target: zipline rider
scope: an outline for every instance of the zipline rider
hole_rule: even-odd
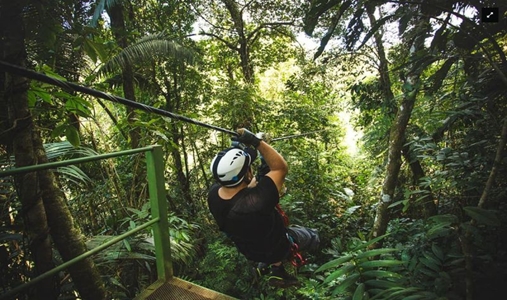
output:
[[[298,285],[298,280],[285,271],[282,262],[290,258],[294,243],[298,244],[301,250],[317,248],[319,240],[317,233],[313,230],[298,226],[286,228],[283,218],[275,208],[279,202],[279,195],[285,180],[288,170],[288,166],[285,160],[275,149],[248,130],[242,128],[237,131],[239,135],[233,138],[240,143],[253,146],[260,152],[267,166],[260,167],[268,172],[260,175],[258,182],[254,176],[251,166],[257,156],[257,151],[249,147],[233,147],[223,150],[216,155],[211,163],[211,169],[213,176],[217,183],[210,188],[208,196],[208,204],[211,212],[219,227],[235,244],[238,249],[247,259],[258,263],[255,274],[262,275],[269,274],[269,283],[274,286],[283,287]]]

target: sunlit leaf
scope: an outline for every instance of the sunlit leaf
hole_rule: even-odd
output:
[[[337,288],[334,289],[333,294],[334,295],[336,295],[344,292],[358,280],[360,276],[360,274],[354,274],[348,277],[342,282],[340,284]]]
[[[367,257],[372,257],[396,251],[398,251],[397,249],[393,248],[383,248],[379,249],[375,249],[363,252],[357,255],[356,258],[359,259]]]
[[[324,283],[328,283],[340,277],[341,276],[346,274],[351,271],[355,269],[355,266],[353,265],[345,265],[332,273],[325,279]]]
[[[403,264],[403,262],[398,260],[376,260],[372,261],[369,261],[363,262],[359,264],[360,267],[366,269],[378,267],[388,267],[395,266]]]
[[[403,276],[397,273],[383,270],[368,270],[370,271],[365,271],[361,273],[362,275],[366,277],[381,278],[400,278]]]

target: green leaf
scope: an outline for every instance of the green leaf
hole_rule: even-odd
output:
[[[381,270],[371,270],[363,272],[362,271],[362,275],[366,277],[381,278],[400,278],[403,276],[399,274],[394,272],[393,272]]]
[[[44,72],[47,76],[52,77],[58,80],[63,81],[67,81],[66,78],[63,77],[55,72],[47,65],[43,65],[42,67],[42,71],[44,71]]]
[[[445,259],[443,252],[439,246],[437,244],[433,243],[432,246],[432,250],[435,255],[440,261],[444,261],[444,257]]]
[[[352,300],[362,300],[364,295],[365,288],[365,284],[364,283],[360,283],[362,284],[359,284],[354,293],[353,296]]]
[[[430,278],[434,278],[438,277],[438,273],[426,268],[418,268],[419,269],[417,270],[425,275],[429,276]]]
[[[425,295],[419,295],[415,294],[417,295],[411,295],[403,298],[403,300],[414,300],[423,299],[427,299],[429,298]]]
[[[439,215],[428,218],[428,220],[435,223],[440,224],[444,226],[450,226],[450,225],[458,223],[458,219],[456,215],[448,214],[444,214],[446,215]]]
[[[395,266],[403,264],[403,262],[398,260],[373,260],[375,261],[370,261],[364,262],[358,265],[362,268],[367,269],[378,267],[388,267]]]
[[[488,210],[477,207],[471,206],[467,206],[462,209],[466,212],[465,213],[478,222],[486,225],[495,226],[499,226],[501,222],[500,221],[497,216],[495,212],[491,210]]]
[[[356,251],[361,249],[365,249],[369,246],[379,241],[385,237],[389,235],[390,234],[385,234],[383,235],[378,237],[371,240],[366,243],[362,244],[357,247],[356,247],[351,251]]]
[[[350,264],[340,268],[332,273],[325,279],[324,284],[327,283],[328,283],[349,272],[355,269],[355,266],[351,264]]]
[[[353,256],[351,255],[346,255],[346,256],[335,259],[326,263],[317,269],[315,272],[319,272],[324,271],[328,269],[337,267],[344,263],[349,261],[351,260]]]
[[[356,258],[359,259],[367,257],[372,257],[383,254],[393,252],[398,250],[394,248],[382,248],[380,249],[376,249],[363,252],[357,255]]]
[[[333,295],[336,295],[342,293],[348,289],[351,285],[355,283],[360,276],[359,274],[354,274],[348,277],[342,282],[340,284],[333,292]]]
[[[123,243],[126,248],[128,252],[131,252],[132,251],[130,243],[126,240],[128,239],[123,239]]]
[[[427,234],[429,239],[433,239],[435,238],[447,236],[451,234],[453,230],[451,229],[447,226],[437,226],[432,228],[427,232]]]
[[[389,205],[388,208],[392,208],[397,206],[401,204],[403,204],[405,206],[408,202],[408,200],[399,200],[401,201],[397,201]]]
[[[65,134],[67,139],[74,147],[78,147],[80,144],[80,139],[78,130],[73,126],[69,125],[67,125],[65,129]]]
[[[136,224],[135,221],[131,220],[129,222],[129,229],[134,229],[136,228]]]
[[[433,260],[431,260],[425,257],[422,257],[419,259],[422,264],[431,269],[438,272],[439,270],[440,272],[440,266]]]
[[[394,288],[400,288],[400,285],[394,282],[385,280],[380,280],[374,279],[376,280],[369,280],[365,281],[365,284],[369,286],[381,288],[385,289]]]
[[[387,295],[386,299],[398,299],[397,295],[398,296],[412,293],[419,291],[419,289],[414,287],[406,288],[404,287],[400,289],[401,288],[395,287],[397,288],[393,288],[389,289],[389,293]],[[400,298],[405,300],[406,298],[404,295],[403,298]]]
[[[423,254],[425,258],[431,261],[436,265],[441,266],[442,264],[442,263],[437,257],[432,254],[434,253],[426,252],[426,250]]]

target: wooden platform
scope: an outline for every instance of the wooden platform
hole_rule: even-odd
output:
[[[197,285],[187,281],[174,277],[167,282],[161,281],[157,281],[148,287],[140,294],[134,300],[237,300],[237,299]]]

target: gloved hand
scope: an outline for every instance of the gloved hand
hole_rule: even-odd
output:
[[[270,172],[270,167],[269,167],[264,159],[261,154],[260,159],[260,161],[261,163],[257,170],[258,180],[260,180],[260,177],[264,176],[268,173]]]
[[[256,148],[258,147],[261,141],[257,136],[248,130],[244,128],[241,128],[237,130],[239,136],[235,137],[233,137],[233,140],[235,140],[239,142],[244,144],[253,146]]]

